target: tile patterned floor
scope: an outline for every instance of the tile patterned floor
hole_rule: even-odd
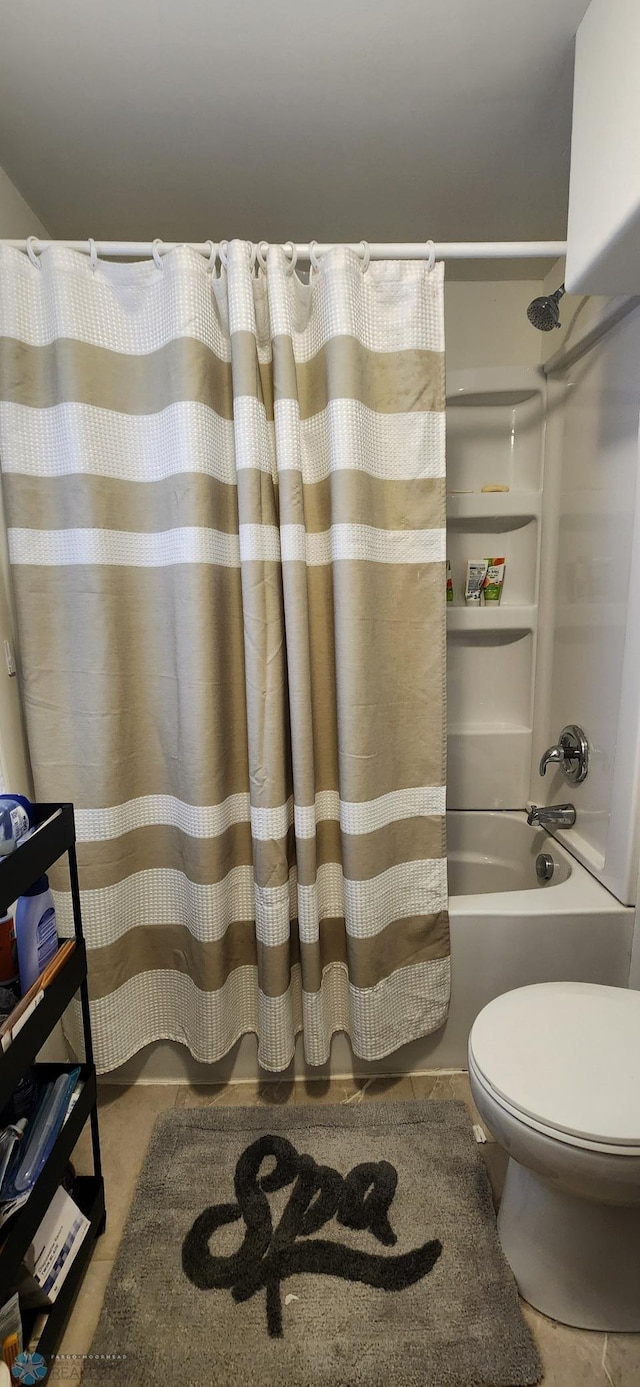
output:
[[[98,1242],[59,1352],[80,1355],[88,1352],[99,1315],[105,1288],[153,1124],[159,1113],[173,1106],[226,1105],[276,1105],[337,1102],[353,1103],[389,1099],[399,1100],[460,1098],[467,1104],[473,1122],[480,1121],[471,1098],[466,1073],[441,1073],[409,1077],[360,1080],[340,1079],[285,1082],[250,1083],[194,1087],[183,1085],[139,1085],[129,1088],[102,1086],[99,1103],[108,1218],[107,1232]],[[640,1382],[640,1335],[605,1335],[574,1330],[551,1321],[524,1304],[523,1309],[536,1339],[545,1370],[544,1387],[637,1387]],[[506,1161],[502,1150],[490,1141],[480,1147],[497,1203],[500,1196]],[[90,1171],[90,1148],[86,1132],[73,1157],[79,1172]],[[51,1382],[78,1381],[77,1373],[70,1379],[67,1366],[51,1376]]]

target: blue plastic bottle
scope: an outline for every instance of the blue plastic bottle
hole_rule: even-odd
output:
[[[21,995],[27,991],[57,951],[58,945],[54,900],[47,876],[43,874],[17,902],[15,922]]]
[[[30,802],[25,796],[5,794],[0,796],[0,856],[6,855],[12,852],[20,840],[29,830],[33,825],[33,810]]]

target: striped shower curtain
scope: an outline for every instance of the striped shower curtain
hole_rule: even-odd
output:
[[[15,248],[0,248],[0,454],[29,743],[37,798],[75,802],[96,1061],[101,1072],[113,1069],[150,1041],[182,1041],[200,1061],[216,1061],[243,1033],[256,1032],[260,1064],[274,1072],[288,1066],[301,1030],[307,1063],[326,1062],[333,1032],[346,1031],[356,1055],[373,1061],[442,1024],[449,1004],[449,956],[445,845],[444,366],[442,265],[386,262],[364,266],[355,252],[336,247],[303,284],[280,247],[269,248],[266,270],[254,266],[246,242],[233,242],[219,274],[185,246],[155,262],[98,264],[61,247],[46,250],[35,264]],[[57,876],[60,932],[73,932],[67,881]]]

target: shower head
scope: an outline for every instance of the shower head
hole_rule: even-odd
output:
[[[548,331],[561,326],[559,318],[559,301],[566,291],[562,284],[552,295],[536,297],[527,307],[527,316],[532,325],[540,331]]]

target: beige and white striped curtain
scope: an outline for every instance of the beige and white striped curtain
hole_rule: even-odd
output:
[[[29,742],[38,799],[74,801],[97,1065],[105,1072],[160,1037],[182,1041],[200,1061],[218,1060],[244,1032],[257,1032],[260,1064],[272,1071],[288,1066],[300,1030],[307,1062],[326,1062],[333,1032],[347,1031],[356,1055],[372,1061],[443,1023],[449,1000],[449,960],[445,844],[445,487],[443,269],[419,262],[363,264],[354,252],[335,248],[303,284],[277,246],[257,272],[245,242],[233,242],[218,276],[188,247],[168,253],[161,263],[100,264],[60,247],[46,250],[37,266],[15,248],[0,249],[0,449]],[[64,934],[72,931],[69,896],[61,889],[57,903]]]

